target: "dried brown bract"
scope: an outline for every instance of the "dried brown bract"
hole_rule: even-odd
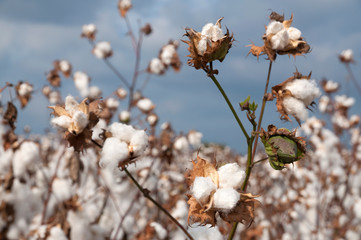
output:
[[[21,106],[21,108],[24,108],[28,103],[31,97],[31,95],[33,91],[33,86],[27,82],[23,82],[21,81],[15,86],[17,98],[19,99]]]
[[[188,50],[191,53],[187,56],[191,58],[187,61],[188,65],[195,67],[197,69],[202,69],[209,70],[207,64],[213,61],[218,60],[222,62],[231,47],[234,40],[233,35],[230,35],[228,29],[225,35],[221,28],[221,20],[224,18],[220,18],[214,25],[211,23],[207,24],[203,27],[202,32],[197,32],[191,28],[186,28],[186,35],[189,39],[188,41],[182,40],[184,42],[189,45]]]
[[[267,55],[269,60],[274,61],[278,55],[300,56],[310,52],[310,47],[306,41],[301,36],[301,32],[298,28],[291,27],[293,20],[293,13],[289,20],[284,20],[284,16],[282,16],[275,12],[272,12],[270,16],[270,22],[266,28],[266,32],[262,38],[264,42],[264,46],[257,46],[253,43],[249,45],[251,48],[248,54],[253,54],[258,59],[260,55]]]

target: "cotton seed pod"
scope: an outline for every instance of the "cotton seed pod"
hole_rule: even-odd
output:
[[[285,164],[289,164],[297,161],[303,158],[305,154],[306,150],[306,145],[304,140],[300,137],[295,137],[295,131],[292,132],[285,128],[278,129],[273,125],[269,125],[267,133],[263,128],[260,135],[261,140],[264,145],[266,153],[269,158],[269,162],[272,168],[276,170],[281,170],[285,168]]]
[[[226,34],[223,34],[221,28],[221,20],[224,18],[220,18],[215,24],[208,24],[204,26],[202,32],[197,32],[191,28],[186,28],[186,32],[185,36],[189,37],[189,41],[181,40],[189,45],[188,50],[191,53],[187,56],[192,58],[188,60],[188,64],[195,67],[197,69],[205,69],[208,63],[216,60],[223,61],[225,57],[232,45],[233,40],[233,33],[231,36],[227,28]]]

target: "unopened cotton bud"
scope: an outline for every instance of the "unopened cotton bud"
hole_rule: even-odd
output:
[[[106,41],[102,41],[102,42],[97,43],[93,49],[93,51],[92,51],[95,56],[101,59],[110,57],[112,54],[112,49],[110,43]]]

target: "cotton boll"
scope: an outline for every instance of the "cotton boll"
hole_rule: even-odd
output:
[[[74,123],[78,128],[79,132],[82,132],[89,122],[88,117],[88,115],[81,111],[76,111],[73,113],[72,120]]]
[[[95,140],[100,140],[100,136],[103,132],[103,129],[105,129],[107,125],[105,120],[100,118],[98,122],[94,127],[92,130],[93,131],[92,134],[92,139]]]
[[[177,138],[175,142],[174,143],[174,148],[177,150],[185,152],[189,150],[189,145],[186,137],[184,136],[180,136],[182,137]]]
[[[108,98],[106,101],[106,106],[111,109],[117,109],[119,105],[119,101],[118,101],[114,98]]]
[[[119,119],[121,122],[125,122],[126,123],[130,121],[131,115],[129,111],[124,110],[120,112],[119,115]]]
[[[271,39],[272,49],[279,50],[283,50],[289,43],[289,38],[287,30],[283,29],[285,30],[282,30],[273,36],[272,37]]]
[[[118,88],[116,94],[117,92],[117,96],[121,99],[124,99],[127,95],[127,90],[126,90],[123,88]]]
[[[37,162],[41,159],[39,151],[39,146],[35,143],[30,141],[26,141],[21,144],[19,149],[14,153],[13,161],[13,170],[14,176],[19,178],[20,177],[25,173],[27,169],[33,169],[36,165]]]
[[[100,167],[104,168],[108,167],[112,169],[114,169],[118,168],[118,163],[128,158],[129,154],[128,145],[125,143],[114,137],[110,137],[105,140],[102,150],[101,154],[101,158],[99,163]]]
[[[294,97],[298,99],[303,101],[304,105],[308,106],[309,105],[313,102],[315,98],[317,98],[321,95],[321,91],[320,90],[317,86],[317,84],[315,80],[301,79],[297,79],[293,81],[288,83],[285,87],[285,89],[290,91]]]
[[[353,59],[353,51],[350,49],[346,49],[348,50],[343,50],[340,55],[341,55],[341,57],[345,59],[347,61],[352,61]]]
[[[48,100],[49,98],[49,103],[52,104],[56,104],[60,102],[61,100],[61,96],[59,92],[57,91],[52,91],[49,93]]]
[[[208,201],[210,194],[212,191],[216,190],[217,187],[210,177],[196,177],[194,180],[191,191],[193,193],[192,194],[199,203],[204,204]]]
[[[188,231],[194,239],[201,240],[220,240],[224,239],[217,226],[214,227],[209,224],[208,224],[204,226],[198,225],[193,225],[188,228]]]
[[[240,195],[237,191],[232,188],[219,188],[221,189],[217,189],[213,196],[214,198],[214,207],[217,208],[226,210],[230,210],[234,208],[239,200],[240,200]]]
[[[89,89],[89,91],[88,96],[92,99],[97,99],[101,97],[102,93],[102,92],[99,87],[95,86],[91,86]]]
[[[163,226],[156,222],[153,222],[149,225],[155,229],[155,233],[156,232],[159,239],[165,239],[167,236],[167,231]]]
[[[63,115],[61,116],[52,118],[51,120],[51,124],[56,127],[58,127],[62,129],[68,129],[70,126],[72,122],[72,119],[69,117],[65,115]]]
[[[320,112],[325,112],[327,109],[328,105],[330,101],[330,100],[328,96],[322,96],[319,100],[319,108]]]
[[[282,23],[277,21],[272,21],[268,24],[266,32],[266,35],[275,34],[276,34],[281,31],[284,30],[284,27]]]
[[[334,82],[330,80],[328,81],[327,81],[324,87],[326,91],[331,91],[329,92],[335,91],[339,88],[339,84],[336,82]]]
[[[203,136],[204,135],[200,132],[194,131],[195,130],[191,131],[190,131],[188,135],[188,140],[191,145],[195,148],[199,148],[201,144],[201,140]]]
[[[154,58],[150,61],[149,66],[149,71],[154,74],[160,74],[164,73],[165,69],[165,66],[163,62],[158,58]]]
[[[60,202],[62,202],[71,198],[72,194],[72,189],[70,181],[68,179],[64,179],[56,178],[53,182],[52,187],[52,191],[55,196],[57,201]]]
[[[121,123],[117,123],[115,122],[108,127],[108,131],[112,133],[113,137],[115,137],[122,141],[129,143],[131,138],[135,131],[135,130],[132,126]]]
[[[175,53],[176,53],[176,49],[174,45],[173,44],[169,44],[162,48],[162,51],[160,57],[161,61],[167,65],[171,64],[172,59]]]
[[[229,163],[222,166],[217,170],[219,178],[219,187],[222,188],[235,188],[235,189],[241,186],[245,178],[245,173],[240,167],[237,163]]]
[[[75,86],[84,98],[87,95],[88,91],[88,87],[90,80],[89,76],[86,73],[78,71],[76,72],[75,72],[73,77]]]
[[[130,8],[132,5],[132,1],[130,0],[123,0],[119,1],[119,7],[125,9]]]
[[[301,38],[301,31],[298,29],[293,27],[289,27],[287,30],[289,37],[290,40],[297,40]]]
[[[112,49],[110,43],[105,41],[103,41],[96,44],[93,50],[93,53],[96,57],[101,59],[106,58],[112,55]]]
[[[155,106],[150,99],[146,98],[144,98],[142,99],[137,102],[137,106],[141,111],[148,112],[154,109]]]
[[[202,29],[201,35],[205,36],[215,42],[216,41],[220,39],[224,36],[222,29],[216,25],[211,24],[213,23],[207,23]]]
[[[138,156],[142,154],[145,150],[148,144],[148,137],[144,130],[137,130],[136,131],[132,136],[130,140],[129,147],[129,149],[133,152],[134,156]]]
[[[197,49],[199,55],[202,56],[203,56],[207,49],[208,43],[209,43],[209,39],[206,37],[202,37],[200,41],[198,42]]]
[[[283,99],[283,105],[285,108],[287,113],[292,115],[298,118],[298,119],[305,120],[308,118],[308,113],[306,108],[303,102],[295,98],[291,97],[287,97]]]
[[[351,97],[347,97],[346,95],[339,95],[335,96],[335,98],[336,104],[340,107],[344,107],[348,108],[352,106],[355,102],[355,99]]]
[[[65,98],[65,109],[71,116],[75,110],[76,112],[76,107],[80,104],[70,95]]]
[[[23,97],[29,95],[33,90],[33,89],[32,85],[31,85],[27,83],[23,83],[21,84],[20,85],[18,90],[18,94]]]
[[[89,35],[93,35],[96,31],[96,25],[94,24],[86,24],[88,25],[83,25],[82,28],[82,33],[87,36]]]
[[[50,228],[50,234],[48,238],[46,239],[49,240],[68,240],[68,239],[63,231],[60,227],[55,227],[57,226]]]

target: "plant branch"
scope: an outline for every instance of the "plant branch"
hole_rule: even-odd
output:
[[[355,85],[360,95],[361,95],[361,88],[354,75],[349,64],[350,63],[346,63],[345,65],[347,70],[349,74],[351,79]]]
[[[243,125],[236,112],[229,99],[227,95],[221,86],[218,81],[213,74],[210,74],[209,76],[213,81],[217,87],[219,91],[220,91],[228,105],[234,116],[243,133],[247,140],[247,143],[250,139],[250,138]],[[211,70],[212,72],[212,69]]]
[[[148,199],[154,204],[174,222],[187,236],[190,240],[193,240],[193,238],[181,224],[165,209],[156,201],[149,195],[149,190],[145,189],[142,187],[140,185],[137,181],[130,173],[125,167],[124,169],[123,169],[130,179],[132,180],[139,190],[143,193],[144,197]]]

